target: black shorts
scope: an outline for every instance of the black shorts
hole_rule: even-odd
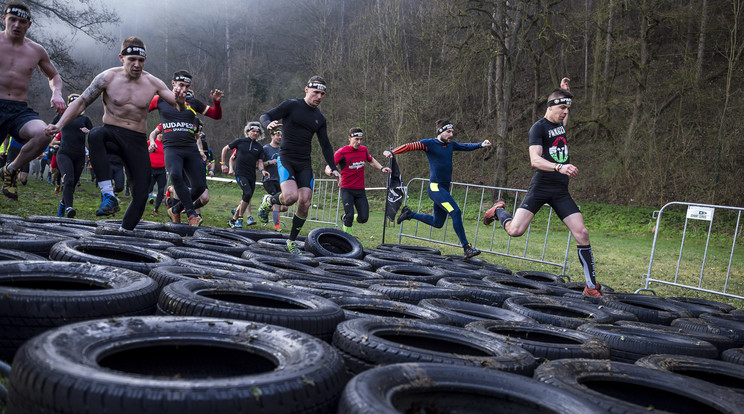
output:
[[[281,189],[279,181],[275,180],[271,180],[263,182],[263,185],[264,189],[268,194],[273,195],[281,192]]]
[[[292,180],[296,182],[297,188],[308,188],[313,189],[314,181],[314,175],[312,169],[312,161],[296,160],[281,156],[277,158],[277,166],[280,178],[280,182],[284,182],[288,180]]]
[[[580,211],[577,205],[572,198],[565,185],[548,184],[540,183],[534,177],[527,192],[519,207],[536,214],[544,204],[548,204],[556,213],[561,220],[563,220],[570,215]]]
[[[20,142],[24,142],[20,135],[20,130],[28,122],[36,119],[41,120],[38,113],[29,107],[26,102],[15,101],[11,100],[0,99],[0,136],[4,140],[8,134]]]
[[[249,203],[251,200],[252,196],[255,191],[255,177],[240,176],[236,176],[236,180],[241,189],[242,193],[242,201]]]

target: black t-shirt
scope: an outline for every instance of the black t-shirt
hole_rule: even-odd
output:
[[[195,133],[197,129],[195,122],[196,113],[200,113],[205,110],[206,105],[197,99],[189,96],[186,101],[190,109],[183,111],[178,111],[160,97],[159,96],[157,105],[160,115],[163,137],[162,139],[164,148],[173,147],[187,147],[196,145],[195,137]]]
[[[83,128],[92,129],[93,127],[91,120],[86,115],[80,115],[68,123],[61,131],[61,135],[60,146],[56,153],[69,154],[85,154],[85,146],[86,134],[80,129]],[[52,123],[56,123],[59,117],[58,115]]]
[[[234,167],[236,176],[242,176],[252,178],[255,180],[256,175],[256,163],[259,159],[264,160],[264,151],[262,146],[257,142],[249,138],[244,137],[242,138],[238,138],[229,143],[228,146],[231,150],[237,148]]]
[[[545,117],[533,124],[529,132],[529,146],[538,145],[543,147],[542,156],[545,160],[556,163],[565,164],[569,163],[569,156],[567,143],[566,132],[563,124],[558,124],[550,122]],[[537,170],[534,178],[540,183],[550,183],[567,185],[569,181],[568,176],[555,171],[547,171]]]
[[[328,137],[326,119],[318,108],[311,107],[301,98],[285,101],[261,116],[260,120],[265,127],[273,120],[282,120],[282,128],[283,136],[281,146],[280,157],[301,161],[310,161],[312,138],[316,133],[324,157],[328,165],[335,167],[333,150]]]

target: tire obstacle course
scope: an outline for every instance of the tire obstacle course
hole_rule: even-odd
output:
[[[8,387],[0,386],[0,406],[5,403],[9,413],[241,413],[320,413],[491,412],[495,411],[575,413],[660,411],[739,413],[744,405],[744,313],[720,302],[687,298],[666,298],[612,291],[608,286],[601,300],[582,298],[576,287],[562,276],[526,270],[515,271],[484,261],[446,256],[436,249],[390,243],[366,250],[354,237],[332,228],[313,229],[303,241],[304,256],[291,256],[279,250],[284,240],[272,232],[207,228],[189,232],[146,221],[131,234],[119,234],[109,222],[63,219],[27,226],[26,218],[0,217],[0,361],[0,376],[7,378]]]

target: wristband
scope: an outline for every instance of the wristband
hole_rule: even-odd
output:
[[[560,172],[560,171],[563,166],[563,164],[559,164],[561,163],[555,165],[554,169],[556,172]]]

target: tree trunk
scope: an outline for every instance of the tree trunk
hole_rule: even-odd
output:
[[[701,17],[699,34],[698,41],[695,81],[696,85],[700,85],[703,73],[703,67],[705,51],[705,45],[707,26],[707,0],[702,0],[701,10],[700,11]]]

